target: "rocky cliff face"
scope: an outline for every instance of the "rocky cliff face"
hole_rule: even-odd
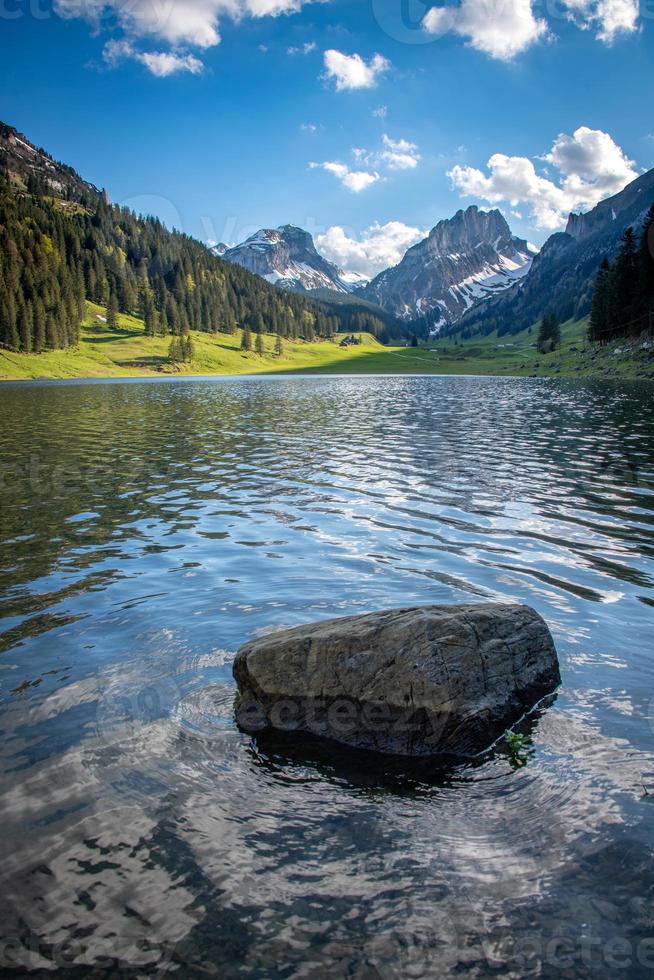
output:
[[[442,325],[455,322],[479,301],[502,292],[518,283],[529,271],[535,253],[526,242],[513,236],[505,219],[498,210],[484,212],[473,206],[464,211],[460,210],[452,219],[439,222],[426,239],[409,249],[400,264],[381,273],[370,284],[359,291],[361,295],[400,317],[410,320],[434,312]]]
[[[566,229],[566,233],[578,241],[588,238],[600,232],[611,236],[616,223],[621,224],[622,216],[628,213],[637,215],[645,213],[654,196],[654,170],[651,170],[628,185],[618,194],[601,202],[587,213],[570,213]]]
[[[472,333],[488,333],[495,329],[517,332],[530,326],[547,312],[555,313],[561,322],[573,318],[578,320],[589,313],[598,269],[604,257],[612,258],[618,249],[623,232],[630,226],[639,234],[645,215],[654,202],[654,169],[626,186],[623,191],[600,203],[587,214],[571,214],[565,232],[555,234],[547,240],[518,291],[486,303],[468,313],[457,325]]]
[[[26,187],[31,177],[35,178],[44,186],[48,193],[56,197],[63,197],[75,201],[91,201],[98,198],[102,192],[93,185],[83,180],[72,168],[55,160],[44,150],[38,148],[14,128],[0,121],[0,166]]]
[[[311,235],[302,229],[291,225],[286,225],[276,229],[262,229],[242,243],[221,253],[224,259],[239,265],[261,276],[269,282],[281,287],[297,291],[309,291],[315,289],[328,289],[343,293],[351,292],[365,281],[364,277],[344,272],[317,252]]]

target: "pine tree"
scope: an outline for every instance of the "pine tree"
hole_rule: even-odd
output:
[[[561,338],[560,325],[557,317],[553,314],[548,313],[543,318],[540,325],[537,343],[538,350],[542,353],[547,353],[555,349],[559,346]]]
[[[45,346],[51,349],[55,349],[61,346],[60,336],[55,315],[52,313],[48,313],[46,319],[46,344]]]
[[[191,362],[193,358],[194,354],[194,345],[190,333],[183,338],[181,342],[183,351],[183,359],[187,362]]]
[[[35,353],[40,353],[44,350],[46,343],[46,312],[42,300],[38,297],[34,304],[34,332],[33,349]]]
[[[265,353],[265,349],[262,334],[259,332],[256,333],[255,348],[256,352],[259,356],[263,356]]]
[[[280,357],[283,355],[283,344],[282,337],[277,333],[275,344],[275,356]]]
[[[610,284],[611,268],[608,260],[605,256],[597,276],[592,302],[588,333],[589,340],[594,342],[605,343],[610,331]]]
[[[644,324],[651,329],[654,325],[654,205],[652,205],[646,217],[643,227],[639,251],[639,305]]]
[[[20,336],[20,344],[21,350],[25,353],[30,353],[32,349],[33,323],[33,311],[30,303],[21,306],[18,319],[18,328]]]
[[[181,340],[177,337],[173,337],[169,347],[169,351],[168,356],[170,361],[174,364],[181,362],[184,358],[182,354],[181,345]]]
[[[250,329],[246,326],[243,330],[241,342],[241,349],[247,352],[252,351],[252,339]]]
[[[118,318],[119,306],[115,290],[111,289],[109,294],[109,298],[106,310],[106,320],[108,329],[115,332],[118,328]]]
[[[634,328],[632,322],[637,316],[637,304],[639,281],[638,252],[636,238],[632,228],[628,228],[623,235],[620,249],[613,268],[617,320],[616,327],[618,333],[623,334]],[[635,332],[638,332],[636,324]]]
[[[5,347],[11,350],[17,350],[19,345],[18,333],[16,324],[17,314],[13,291],[7,290],[4,294],[0,291],[0,343]]]
[[[158,322],[158,314],[151,297],[147,296],[145,301],[144,322],[144,331],[146,336],[151,337],[155,337],[157,334],[159,325]]]

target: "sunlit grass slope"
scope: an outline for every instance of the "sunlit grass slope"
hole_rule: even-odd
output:
[[[89,303],[78,348],[33,355],[0,350],[0,379],[77,378],[100,378],[179,375],[224,375],[276,373],[350,374],[453,374],[466,375],[608,377],[636,378],[654,376],[654,350],[645,350],[640,342],[627,345],[618,343],[602,348],[586,343],[586,321],[563,324],[561,348],[548,355],[540,355],[535,348],[536,328],[513,336],[473,338],[463,342],[450,339],[435,341],[419,347],[384,347],[369,334],[361,334],[362,345],[340,348],[339,341],[285,341],[282,357],[274,354],[275,336],[265,335],[265,355],[241,351],[241,331],[231,335],[193,332],[194,356],[192,362],[179,368],[169,361],[170,338],[146,338],[141,319],[120,315],[118,331],[110,331],[102,320],[104,309]]]

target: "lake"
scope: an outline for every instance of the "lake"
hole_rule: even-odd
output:
[[[259,378],[8,385],[1,388],[0,456],[1,704],[0,902],[3,922],[0,967],[60,976],[319,978],[492,977],[651,977],[654,970],[654,402],[652,385],[492,378]],[[554,703],[520,725],[528,741],[519,758],[504,743],[473,764],[442,771],[433,763],[368,762],[325,744],[282,745],[241,735],[233,722],[232,658],[241,643],[267,629],[390,607],[506,599],[530,603],[547,619],[558,646],[563,682]]]

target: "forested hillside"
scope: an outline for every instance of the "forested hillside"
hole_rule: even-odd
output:
[[[619,252],[613,264],[605,257],[597,277],[591,310],[589,334],[590,339],[605,344],[618,337],[627,336],[637,336],[646,329],[652,330],[654,326],[654,204],[647,215],[640,236],[636,236],[632,228],[628,228],[624,234]]]
[[[216,258],[203,244],[179,232],[167,230],[157,218],[138,216],[126,209],[112,206],[104,195],[65,166],[57,163],[4,124],[0,134],[0,345],[11,350],[38,352],[46,348],[61,348],[77,343],[85,299],[106,307],[109,321],[119,312],[143,316],[148,334],[182,336],[190,330],[232,332],[240,326],[257,333],[276,333],[282,337],[312,339],[352,329],[351,318],[357,316],[356,328],[381,336],[388,335],[388,327],[372,314],[340,309],[278,290],[250,272]]]

